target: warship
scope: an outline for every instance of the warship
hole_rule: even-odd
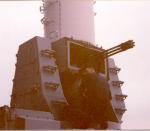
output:
[[[122,117],[126,110],[125,104],[126,94],[123,94],[121,87],[125,82],[119,80],[118,74],[121,69],[115,65],[115,60],[110,57],[134,47],[134,40],[129,40],[120,43],[120,44],[109,49],[103,49],[95,44],[94,27],[94,15],[93,6],[96,2],[93,0],[43,0],[43,4],[40,8],[40,12],[45,16],[40,20],[44,26],[44,37],[36,36],[21,44],[16,55],[17,62],[16,63],[16,69],[13,81],[13,85],[10,106],[5,105],[0,108],[0,129],[20,129],[25,130],[36,129],[121,129]],[[94,96],[88,97],[86,99],[88,106],[87,106],[82,102],[84,98],[80,95],[84,93],[79,88],[82,82],[82,79],[79,74],[87,62],[91,65],[94,64],[96,68],[95,69],[98,75],[101,75],[105,83],[109,85],[108,91],[109,90],[111,98],[103,103],[109,106],[102,114],[102,111],[92,107],[93,103],[90,101],[94,99],[97,108],[101,103],[95,96],[106,95],[99,92],[95,93]],[[106,115],[105,121],[107,126],[103,128],[99,122],[104,112]],[[92,110],[93,114],[85,110],[89,109]],[[88,124],[82,121],[84,119],[88,120]],[[85,82],[88,86],[90,80]],[[84,91],[85,95],[89,91]],[[94,84],[92,88],[94,91]],[[92,116],[95,119],[91,119]]]

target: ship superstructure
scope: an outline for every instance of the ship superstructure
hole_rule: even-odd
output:
[[[81,116],[80,112],[74,117],[72,117],[76,111],[69,110],[71,109],[70,103],[76,103],[78,100],[78,91],[75,93],[78,81],[74,78],[75,74],[79,72],[87,58],[92,55],[95,63],[98,69],[98,73],[102,75],[108,81],[112,98],[110,102],[110,107],[108,110],[108,117],[107,121],[108,125],[107,129],[121,129],[122,117],[126,109],[124,100],[126,99],[127,95],[123,94],[121,88],[124,82],[119,80],[118,73],[121,70],[115,64],[114,59],[110,58],[111,56],[133,47],[135,43],[131,40],[127,41],[107,50],[97,47],[95,43],[94,26],[94,17],[93,4],[96,3],[92,0],[43,0],[43,4],[39,9],[44,16],[41,20],[44,26],[44,37],[39,37],[37,36],[27,41],[20,45],[16,57],[17,59],[15,75],[13,81],[13,88],[11,98],[11,107],[6,106],[0,107],[0,129],[81,129],[74,125],[74,119],[80,122],[80,119],[77,119],[77,116]],[[93,125],[92,129],[96,129]],[[99,118],[102,116],[96,116]]]

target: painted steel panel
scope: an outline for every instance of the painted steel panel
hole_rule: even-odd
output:
[[[95,43],[94,24],[94,16],[93,5],[94,1],[92,0],[48,0],[50,1],[45,1],[43,6],[44,10],[44,23],[43,21],[44,26],[45,36],[49,38],[50,38],[51,41],[55,41],[61,38],[66,36],[68,37],[72,37],[76,39],[87,41],[93,43]]]

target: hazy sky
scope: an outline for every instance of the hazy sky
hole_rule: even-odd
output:
[[[128,95],[128,98],[126,100],[126,106],[128,110],[124,115],[123,120],[122,128],[127,129],[150,129],[150,88],[149,84],[150,80],[150,63],[148,57],[150,54],[149,50],[150,50],[149,38],[150,38],[150,1],[98,1],[95,6],[95,11],[98,13],[95,17],[95,22],[96,42],[103,46],[104,48],[108,48],[116,45],[127,40],[132,39],[137,43],[135,48],[119,54],[113,57],[116,61],[116,63],[122,70],[119,74],[119,79],[125,81],[125,83],[122,88],[123,89],[123,93]],[[0,106],[9,104],[12,87],[12,81],[14,77],[15,69],[16,58],[15,56],[18,50],[18,46],[25,41],[37,35],[39,36],[43,36],[43,25],[39,22],[42,17],[39,11],[39,7],[42,2],[38,1],[18,2],[0,1],[0,66]]]

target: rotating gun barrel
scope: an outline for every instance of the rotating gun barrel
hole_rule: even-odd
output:
[[[134,47],[135,46],[134,43],[136,43],[132,40],[127,40],[129,41],[124,42],[119,45],[106,50],[102,53],[104,53],[104,58],[107,58],[114,55],[127,50]]]

